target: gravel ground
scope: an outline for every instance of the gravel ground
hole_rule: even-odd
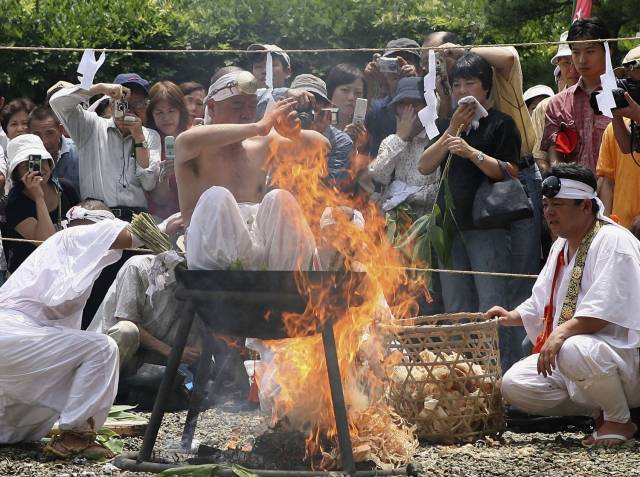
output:
[[[460,446],[422,446],[413,461],[423,466],[425,477],[444,477],[459,476],[470,477],[499,476],[522,477],[549,476],[592,477],[601,476],[640,477],[640,462],[639,443],[634,443],[615,450],[595,449],[586,450],[580,446],[581,434],[563,433],[543,434],[539,433],[521,434],[506,432],[501,442],[484,441]],[[120,471],[108,463],[95,464],[79,459],[70,462],[48,461],[39,453],[40,445],[0,446],[0,476],[79,477],[153,475]],[[196,441],[215,446],[223,444],[235,429],[250,433],[261,427],[262,419],[257,411],[233,413],[217,407],[202,414],[195,437]],[[166,415],[159,435],[159,445],[173,448],[179,438],[186,413],[172,413]],[[125,450],[138,450],[141,443],[140,438],[127,438],[125,442]]]

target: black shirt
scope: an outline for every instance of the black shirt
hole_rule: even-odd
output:
[[[488,112],[488,116],[479,120],[479,128],[471,130],[468,134],[462,133],[461,137],[472,147],[495,159],[511,163],[516,163],[520,157],[521,141],[519,132],[513,120],[510,116],[492,108]],[[454,214],[458,227],[462,230],[475,229],[472,218],[472,212],[475,195],[485,176],[473,160],[454,155],[450,158],[451,162],[448,174],[448,183],[455,207]],[[445,212],[444,185],[440,189],[437,201],[441,211]],[[441,165],[441,174],[444,170],[447,160],[446,160]]]
[[[24,237],[17,232],[15,227],[23,221],[31,217],[36,218],[37,214],[35,202],[28,197],[24,192],[24,186],[22,182],[16,182],[8,194],[8,199],[6,209],[6,237],[23,239]],[[7,259],[9,272],[14,272],[23,261],[35,250],[36,246],[28,243],[8,242],[8,255]],[[62,220],[65,220],[66,213],[70,208],[79,203],[79,198],[72,183],[65,179],[57,179],[61,189],[60,200],[61,198],[61,209],[60,213]],[[54,225],[58,225],[58,206],[49,214]]]

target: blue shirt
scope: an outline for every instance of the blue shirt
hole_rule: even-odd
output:
[[[330,184],[339,188],[349,177],[348,173],[351,165],[351,161],[353,153],[353,142],[349,135],[333,126],[329,126],[329,128],[324,132],[324,136],[330,141],[331,147],[331,151],[328,158],[328,178]]]
[[[64,136],[62,136],[58,159],[53,170],[53,176],[59,179],[67,179],[73,186],[78,195],[80,190],[79,181],[79,160],[77,148],[73,140]]]

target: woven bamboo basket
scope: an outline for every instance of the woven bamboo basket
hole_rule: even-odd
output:
[[[396,321],[393,329],[394,339],[387,345],[396,358],[392,373],[391,398],[397,412],[409,422],[415,424],[418,437],[429,442],[449,444],[474,441],[484,436],[498,436],[504,429],[503,407],[500,391],[501,376],[497,320],[486,319],[483,314],[458,313],[421,317]]]

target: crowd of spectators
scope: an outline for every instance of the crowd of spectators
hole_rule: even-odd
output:
[[[538,84],[524,91],[524,77],[518,53],[513,47],[461,48],[455,33],[437,31],[423,38],[423,47],[438,47],[437,95],[440,135],[429,140],[418,114],[425,106],[423,76],[428,73],[427,51],[414,50],[422,45],[409,38],[393,39],[365,65],[335,64],[324,79],[297,69],[285,51],[273,44],[254,44],[248,47],[246,65],[226,66],[212,76],[211,83],[244,66],[258,81],[256,116],[245,120],[259,120],[276,100],[293,97],[302,127],[324,135],[332,147],[327,156],[327,175],[323,183],[377,204],[384,215],[402,207],[414,219],[447,207],[440,179],[444,168],[448,168],[448,188],[453,199],[456,228],[451,244],[451,261],[439,257],[429,265],[465,270],[537,274],[553,238],[543,225],[541,187],[544,174],[558,162],[578,162],[595,172],[606,211],[640,237],[640,171],[638,135],[640,108],[629,94],[624,95],[630,105],[613,110],[613,121],[593,108],[592,93],[600,91],[606,60],[602,39],[611,37],[606,26],[597,17],[577,20],[559,40],[590,40],[582,43],[560,44],[548,71],[557,89]],[[131,220],[132,214],[148,210],[160,223],[180,211],[173,158],[167,156],[167,144],[187,130],[213,122],[211,90],[195,80],[178,84],[162,78],[153,85],[136,73],[120,73],[110,84],[96,83],[88,91],[62,81],[51,88],[44,103],[37,106],[30,98],[13,98],[10,91],[0,89],[0,216],[2,237],[41,241],[63,228],[66,211],[81,201],[94,198],[105,203],[119,219]],[[443,274],[433,278],[433,303],[424,305],[429,312],[483,312],[496,303],[512,309],[530,295],[532,282],[523,279]],[[475,195],[484,180],[502,181],[505,172],[519,179],[533,205],[533,216],[512,222],[507,227],[488,229],[476,227],[471,214]],[[0,284],[35,248],[34,244],[6,241],[0,249]],[[501,330],[503,369],[522,357],[523,330]],[[640,83],[640,46],[629,52],[615,73]],[[363,120],[354,119],[357,99],[367,99],[367,112]],[[487,113],[470,129],[478,106]],[[119,97],[126,90],[125,102]]]

